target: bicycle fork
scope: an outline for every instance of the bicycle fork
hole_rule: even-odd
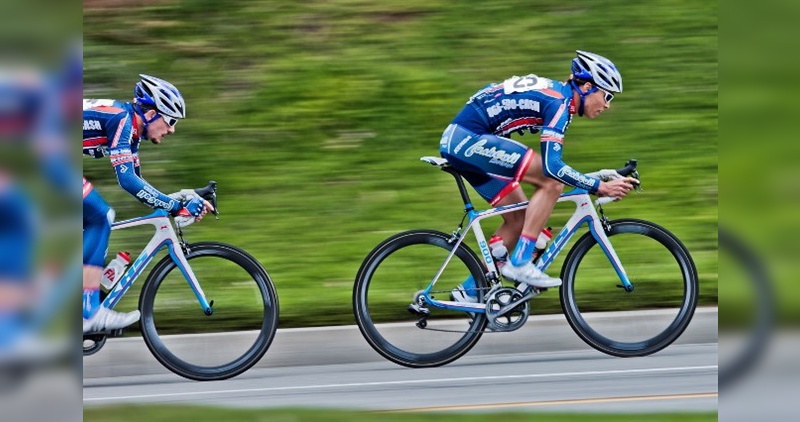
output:
[[[616,286],[623,289],[627,292],[631,292],[635,289],[632,283],[631,283],[617,254],[607,235],[611,228],[608,220],[603,212],[602,207],[598,207],[602,216],[598,217],[596,210],[592,209],[592,220],[588,223],[591,233],[611,263],[621,282],[622,283]]]

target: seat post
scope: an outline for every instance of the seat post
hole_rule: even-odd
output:
[[[455,179],[461,196],[465,206],[465,211],[472,211],[474,208],[471,203],[467,190],[462,177],[454,168],[448,166],[442,168],[442,170],[452,175]]]

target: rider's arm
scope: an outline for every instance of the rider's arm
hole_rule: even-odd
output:
[[[42,105],[40,112],[36,113],[33,140],[36,151],[42,171],[50,185],[60,193],[66,194],[71,198],[77,198],[78,193],[77,188],[80,177],[68,148],[70,146],[65,136],[65,129],[63,105],[60,101],[59,90],[54,86],[41,87]]]
[[[181,203],[156,189],[139,176],[138,161],[138,154],[131,151],[132,125],[131,118],[122,112],[119,125],[109,125],[116,128],[113,132],[109,129],[109,148],[111,163],[116,173],[118,182],[121,187],[144,204],[152,208],[160,208],[165,209],[174,214],[182,208]]]
[[[171,213],[177,212],[182,206],[180,202],[171,198],[158,190],[136,174],[133,163],[138,159],[137,154],[132,154],[129,149],[112,152],[111,158],[117,177],[119,185],[125,190],[144,204],[152,208],[160,208],[165,209]]]
[[[557,180],[565,184],[578,188],[585,189],[591,193],[595,194],[600,186],[600,180],[579,172],[563,162],[562,158],[564,133],[571,119],[566,101],[564,102],[554,102],[548,105],[544,113],[546,126],[541,130],[541,151],[543,171],[546,176]]]

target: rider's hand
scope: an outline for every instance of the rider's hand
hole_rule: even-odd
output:
[[[184,203],[182,208],[177,213],[178,216],[191,216],[197,221],[201,220],[209,211],[215,210],[210,202],[200,197],[196,196]]]
[[[601,181],[600,185],[597,192],[597,196],[608,196],[620,199],[626,196],[640,182],[636,179],[631,177],[624,177],[606,182]]]

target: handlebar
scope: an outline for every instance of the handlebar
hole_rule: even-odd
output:
[[[638,181],[638,183],[634,184],[634,189],[641,192],[642,190],[641,185],[640,176],[637,170],[638,160],[632,158],[626,162],[625,166],[621,168],[616,170],[620,175],[624,176],[628,176],[632,177]]]
[[[207,185],[202,188],[194,189],[195,193],[207,200],[211,203],[214,208],[213,213],[215,215],[219,215],[217,204],[216,194],[217,182],[215,181],[209,181]]]
[[[629,159],[623,167],[615,170],[618,174],[625,177],[629,176],[637,180],[638,182],[634,184],[634,189],[641,192],[642,191],[640,179],[640,176],[637,170],[638,160],[634,159]],[[612,202],[616,201],[620,198],[605,196],[597,198],[594,202],[596,206],[600,206]]]
[[[638,179],[638,172],[635,170],[638,164],[638,160],[634,159],[631,159],[626,162],[625,166],[619,169],[615,169],[617,173],[623,176],[627,176],[631,175],[635,173],[633,177]]]

